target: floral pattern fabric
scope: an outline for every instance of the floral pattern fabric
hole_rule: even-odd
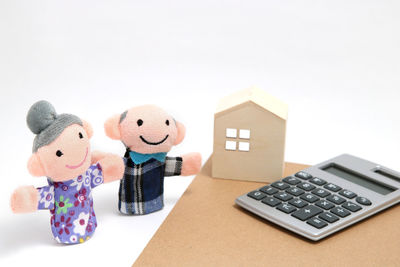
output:
[[[95,213],[93,207],[92,189],[104,182],[101,166],[98,164],[94,164],[83,174],[71,180],[63,182],[54,182],[48,179],[49,185],[38,189],[39,194],[38,209],[49,209],[51,214],[51,226],[54,237],[59,243],[70,244],[82,243],[90,238],[93,234],[97,226],[97,222]]]

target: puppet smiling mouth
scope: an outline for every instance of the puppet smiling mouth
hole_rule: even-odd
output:
[[[150,142],[146,140],[143,136],[140,136],[140,139],[145,143],[151,145],[158,145],[164,142],[169,137],[168,133],[165,137],[165,138],[158,142]]]
[[[88,153],[88,148],[86,148],[86,152],[85,156],[83,160],[80,164],[76,165],[68,165],[67,163],[66,167],[70,169],[74,169],[78,168],[82,166],[86,160]]]

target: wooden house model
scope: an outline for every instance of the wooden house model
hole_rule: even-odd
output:
[[[272,182],[281,178],[283,174],[287,112],[288,109],[286,104],[263,91],[255,87],[252,87],[221,99],[216,110],[214,118],[214,143],[212,161],[212,176],[216,178],[220,178],[266,182]]]

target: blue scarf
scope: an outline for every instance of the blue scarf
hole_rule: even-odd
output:
[[[136,165],[141,164],[153,158],[160,162],[165,162],[165,158],[167,154],[163,152],[150,154],[143,154],[132,151],[129,152],[130,157],[132,160]]]

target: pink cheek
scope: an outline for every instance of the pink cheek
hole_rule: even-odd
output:
[[[172,145],[173,144],[175,140],[177,135],[176,131],[170,130],[168,134],[169,134],[168,143]]]
[[[132,143],[131,141],[131,146],[138,148],[144,147],[146,144],[144,144],[141,140],[140,141],[138,137],[137,139],[135,139]]]
[[[130,130],[126,128],[123,128],[122,131],[122,141],[129,145],[138,145],[139,143],[140,137],[139,139],[140,133],[138,130],[139,129]]]
[[[65,157],[63,161],[63,165],[65,166],[65,165],[73,163],[78,161],[77,158],[71,157]],[[81,157],[80,155],[79,157]]]
[[[64,167],[65,165],[63,160],[57,158],[53,160],[47,161],[46,167],[45,168],[48,176],[60,176],[63,172],[65,168]]]

